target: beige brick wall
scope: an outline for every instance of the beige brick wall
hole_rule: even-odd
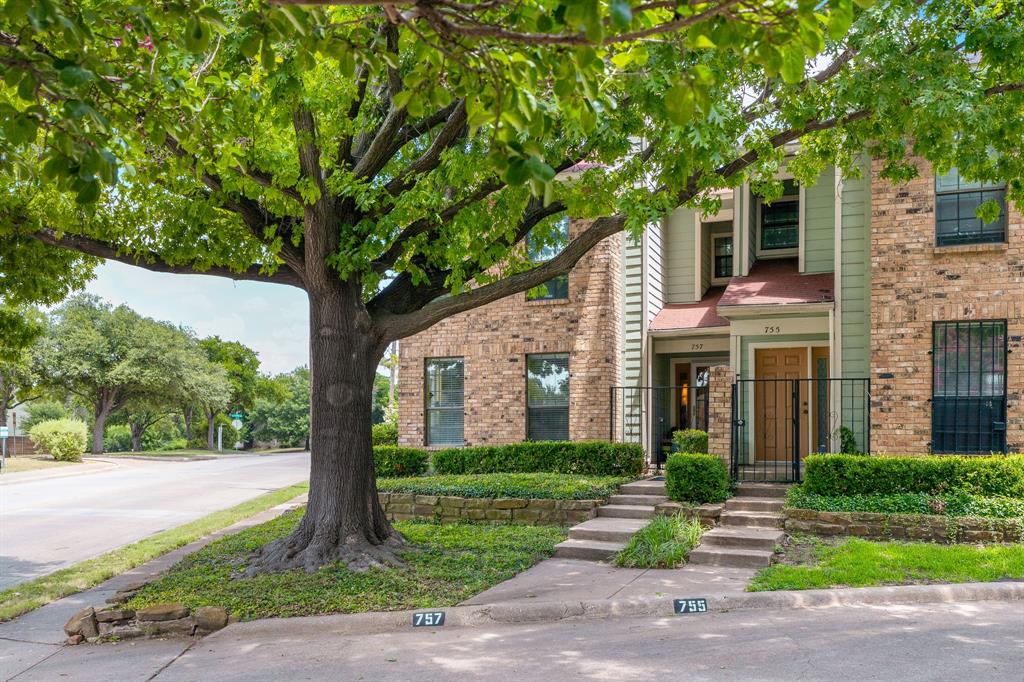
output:
[[[1010,450],[1024,449],[1024,404],[1021,399],[1024,368],[1024,220],[1015,206],[1009,209],[1008,244],[935,247],[935,207],[934,176],[929,163],[919,160],[920,177],[905,185],[895,186],[879,177],[881,162],[875,161],[872,170],[871,317],[872,417],[872,452],[927,453],[931,439],[932,323],[936,321],[1007,319],[1009,340],[1007,440]]]
[[[733,375],[732,368],[728,365],[718,365],[711,367],[709,381],[709,396],[710,400],[708,419],[709,453],[717,455],[723,459],[728,465],[731,459],[732,416],[731,412]]]
[[[609,387],[620,383],[621,331],[621,235],[615,235],[597,244],[569,275],[569,299],[557,301],[527,301],[523,292],[443,321],[428,330],[401,341],[398,395],[400,445],[423,446],[425,442],[424,397],[424,360],[433,357],[463,357],[465,374],[464,409],[465,419],[464,434],[466,445],[497,444],[526,440],[526,355],[537,353],[568,353],[570,378],[570,439],[607,439],[609,435]],[[573,220],[569,234],[578,235],[589,223]]]

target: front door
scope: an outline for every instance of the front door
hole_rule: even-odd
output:
[[[789,380],[807,378],[808,352],[807,348],[755,349],[755,378],[762,381],[755,381],[755,427],[756,461],[787,461],[793,458],[794,426],[794,409],[801,409],[801,422],[805,426],[808,407],[804,404],[809,398],[804,382],[795,383]],[[807,453],[808,430],[802,425],[799,436],[801,453]],[[794,385],[800,393],[797,405],[793,404]]]

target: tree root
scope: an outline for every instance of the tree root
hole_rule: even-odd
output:
[[[404,562],[399,558],[398,553],[407,547],[400,533],[394,532],[382,542],[372,542],[361,533],[351,534],[339,542],[332,542],[322,535],[308,532],[301,525],[291,535],[269,543],[255,553],[242,574],[246,577],[297,570],[313,573],[328,565],[340,564],[355,572],[363,572],[375,567],[396,568],[404,566]]]

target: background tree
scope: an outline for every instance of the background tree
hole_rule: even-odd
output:
[[[250,2],[127,6],[99,2],[84,19],[72,4],[26,0],[32,17],[9,11],[0,21],[0,56],[7,67],[2,154],[11,190],[0,198],[0,250],[47,256],[42,244],[164,272],[195,272],[302,287],[310,304],[311,484],[307,513],[292,535],[263,549],[250,570],[310,569],[338,559],[356,568],[392,560],[399,542],[377,503],[370,442],[371,404],[375,370],[388,344],[453,315],[532,288],[569,271],[594,244],[623,231],[633,235],[681,204],[713,213],[723,189],[751,181],[768,200],[782,192],[775,175],[791,143],[801,142],[787,166],[801,182],[811,182],[827,162],[849,175],[858,172],[854,159],[865,152],[882,160],[883,176],[900,181],[916,172],[904,159],[909,150],[979,180],[1006,179],[1011,200],[1021,199],[1024,6],[975,0],[888,0],[862,12],[851,0],[681,3],[481,3],[464,28],[452,28],[454,4],[363,5],[331,9],[271,8]],[[526,236],[554,245],[554,221],[563,214],[591,221],[558,255],[542,264],[529,263],[522,246]],[[42,274],[2,261],[9,289],[26,301]],[[123,170],[132,180],[105,192]]]
[[[264,387],[249,416],[252,439],[261,442],[277,441],[279,446],[290,447],[308,447],[309,434],[310,396],[310,377],[308,368],[300,367],[288,373],[280,374],[266,381],[275,388]]]
[[[259,361],[257,353],[239,342],[222,340],[215,335],[198,341],[210,363],[220,368],[219,376],[226,379],[229,390],[226,399],[221,392],[207,393],[209,399],[201,403],[207,426],[206,448],[211,450],[215,449],[215,438],[216,418],[225,408],[245,410],[251,409],[256,399],[259,380]],[[219,390],[220,386],[211,385],[205,387],[207,391]]]
[[[93,296],[80,295],[70,299],[55,311],[53,323],[41,346],[41,362],[50,385],[73,394],[91,409],[93,420],[91,453],[102,454],[104,430],[109,417],[126,406],[132,400],[141,400],[168,393],[181,379],[182,350],[187,348],[190,340],[184,332],[170,325],[143,318],[125,306],[115,308]]]
[[[39,369],[36,359],[36,344],[46,328],[46,319],[36,308],[27,307],[15,308],[5,307],[0,310],[0,317],[10,320],[5,324],[0,324],[0,329],[6,330],[0,335],[0,426],[8,426],[8,412],[21,405],[40,398],[43,394],[39,384]]]

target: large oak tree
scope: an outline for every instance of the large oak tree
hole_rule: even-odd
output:
[[[787,165],[798,178],[809,182],[826,162],[855,174],[858,153],[883,158],[886,176],[899,180],[916,172],[904,159],[909,150],[980,180],[1006,178],[1012,199],[1020,197],[1024,31],[1020,4],[959,0],[730,0],[646,2],[631,0],[417,1],[334,0],[330,9],[189,0],[161,4],[63,0],[9,0],[0,23],[0,60],[6,70],[0,105],[4,118],[0,163],[9,189],[0,200],[0,273],[7,298],[29,300],[48,276],[71,288],[96,256],[164,272],[199,273],[297,286],[307,293],[310,311],[312,487],[305,517],[292,535],[263,549],[250,570],[310,569],[338,559],[356,568],[392,560],[397,538],[377,503],[370,445],[371,399],[375,369],[388,344],[448,317],[536,286],[572,268],[595,244],[624,230],[633,235],[680,204],[714,210],[719,190],[752,181],[768,196],[782,190],[772,178],[794,142],[800,145]],[[527,262],[521,245],[530,231],[543,243],[559,215],[592,220],[559,255],[540,265]],[[42,272],[26,265],[26,257],[45,264]]]

